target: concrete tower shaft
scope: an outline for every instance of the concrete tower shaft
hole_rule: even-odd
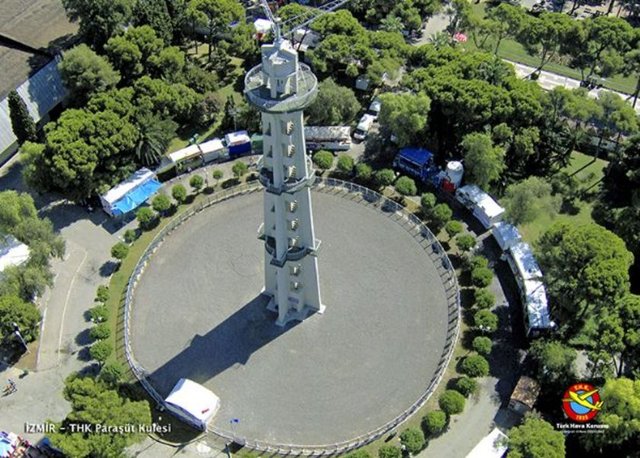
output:
[[[262,64],[252,69],[245,78],[245,94],[250,103],[257,107],[262,113],[263,138],[263,157],[260,163],[260,180],[265,188],[264,201],[264,222],[259,231],[259,236],[265,243],[265,285],[263,293],[270,298],[268,308],[278,312],[277,325],[283,325],[292,320],[303,320],[309,313],[325,311],[320,296],[317,254],[320,242],[315,239],[310,191],[314,178],[313,167],[306,153],[303,124],[303,109],[311,103],[317,94],[317,80],[307,65],[299,64],[297,53],[286,40],[278,40],[275,44],[262,46]]]

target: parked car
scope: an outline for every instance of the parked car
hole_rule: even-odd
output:
[[[369,131],[375,120],[375,116],[368,114],[364,114],[360,120],[355,130],[353,135],[354,139],[359,140],[364,140],[367,136]]]

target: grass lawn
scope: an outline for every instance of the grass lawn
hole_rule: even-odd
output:
[[[521,44],[512,39],[504,39],[501,43],[497,54],[502,58],[519,63],[537,68],[539,61],[537,57],[529,55]],[[604,86],[610,89],[628,94],[634,93],[636,82],[633,77],[627,77],[623,75],[616,75],[604,81]],[[583,79],[580,70],[569,67],[558,62],[549,62],[543,68],[543,70],[579,80]],[[486,9],[486,3],[482,2],[478,4],[473,3],[472,8],[475,13],[484,17]],[[470,38],[464,46],[468,49],[478,49]],[[495,45],[491,45],[489,49],[493,50]]]
[[[544,231],[552,224],[558,221],[561,221],[577,225],[594,222],[591,216],[592,206],[591,202],[580,202],[580,210],[576,215],[564,214],[559,214],[554,216],[547,213],[542,213],[532,222],[518,226],[524,240],[529,243],[535,242]],[[584,182],[583,186],[588,189],[596,185],[602,179],[603,171],[608,162],[599,158],[593,163],[593,157],[579,152],[574,152],[571,157],[571,163],[563,170],[574,176],[579,180]]]

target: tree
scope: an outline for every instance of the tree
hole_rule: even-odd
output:
[[[489,363],[483,356],[479,355],[472,355],[466,357],[463,361],[461,365],[461,371],[470,377],[483,377],[489,375]]]
[[[394,445],[382,445],[378,451],[378,458],[402,458],[402,452],[400,448]]]
[[[96,297],[94,298],[94,302],[98,302],[105,303],[107,302],[110,296],[109,290],[108,286],[104,285],[99,285],[96,291]]]
[[[485,309],[477,311],[474,315],[474,326],[483,332],[492,333],[497,330],[498,324],[498,318],[496,314],[488,310]]]
[[[619,139],[622,134],[632,135],[638,132],[638,126],[637,115],[634,109],[617,94],[610,91],[603,91],[598,94],[597,102],[601,109],[598,114],[600,115],[596,119],[600,127],[600,133],[594,160],[599,156],[600,149],[602,142],[605,138],[611,139],[614,135]]]
[[[189,184],[195,193],[198,194],[204,185],[204,178],[198,174],[194,174],[189,180]],[[234,166],[235,168],[235,163]]]
[[[456,236],[455,241],[458,249],[464,253],[467,253],[473,249],[476,244],[476,239],[472,234],[466,233],[464,234],[460,234]]]
[[[597,314],[600,309],[609,308],[614,304],[629,290],[629,268],[633,261],[633,256],[627,250],[623,241],[613,233],[595,224],[571,225],[556,222],[540,238],[537,245],[537,259],[545,275],[545,285],[553,307],[552,311],[559,317],[561,323],[572,323],[565,326],[568,331],[577,331],[581,326],[583,319],[590,310]]]
[[[428,219],[431,215],[437,202],[436,196],[432,193],[424,193],[421,197],[421,206],[422,210],[425,215]]]
[[[248,171],[248,167],[246,163],[241,161],[236,161],[232,167],[232,171],[235,177],[238,179],[245,175]]]
[[[146,113],[137,118],[137,125],[139,133],[138,141],[135,148],[135,153],[139,164],[147,166],[151,166],[159,164],[171,141],[175,137],[178,126],[173,120],[164,118],[164,119],[157,115],[151,115]]]
[[[109,38],[120,28],[125,26],[131,20],[132,0],[61,0],[68,17],[72,22],[80,21],[79,33],[89,45],[93,47],[95,50],[100,51]]]
[[[456,382],[455,387],[456,391],[460,392],[463,396],[468,397],[473,394],[477,391],[477,382],[473,379],[467,376],[459,378]]]
[[[147,25],[151,26],[159,37],[166,44],[172,43],[174,36],[174,25],[172,16],[170,14],[166,0],[137,0],[134,5],[132,17],[133,21],[136,26]],[[180,2],[171,2],[175,4]]]
[[[444,432],[447,426],[447,415],[444,411],[440,410],[434,410],[428,412],[422,419],[422,426],[426,433],[431,437],[435,437]]]
[[[96,341],[104,340],[109,338],[110,334],[110,327],[108,323],[99,323],[92,327],[89,334],[92,339]]]
[[[89,311],[90,318],[92,322],[97,323],[106,321],[109,317],[109,308],[103,304],[99,304],[91,308]]]
[[[469,268],[470,266],[471,270],[482,268],[488,268],[489,264],[489,262],[487,258],[481,255],[477,255],[472,257],[469,263]]]
[[[461,413],[464,410],[465,400],[464,396],[457,391],[453,390],[446,390],[439,398],[438,402],[440,407],[448,416]]]
[[[185,201],[187,197],[187,192],[185,187],[181,184],[177,184],[172,187],[172,196],[178,203],[179,204],[183,204]]]
[[[629,450],[634,449],[640,434],[640,380],[633,380],[625,377],[617,379],[608,379],[600,391],[600,396],[603,403],[601,411],[598,416],[598,422],[609,426],[605,435],[597,434],[589,434],[584,436],[604,436],[586,438],[582,441],[588,450],[599,449],[608,446],[630,446]]]
[[[410,178],[405,176],[401,176],[396,180],[395,187],[396,191],[402,195],[407,196],[412,196],[417,194],[417,188],[414,180]]]
[[[363,182],[367,182],[372,179],[373,174],[373,170],[371,166],[363,162],[359,162],[355,167],[355,176],[358,181]]]
[[[505,153],[501,147],[493,145],[492,140],[489,134],[476,132],[465,135],[461,144],[462,148],[469,181],[477,184],[480,188],[485,189],[489,188],[490,184],[499,179],[505,167],[504,159]]]
[[[394,182],[396,178],[395,173],[392,169],[385,168],[377,171],[374,176],[375,176],[375,182],[382,188],[390,185]]]
[[[476,289],[474,292],[474,303],[477,308],[482,309],[488,309],[492,307],[495,303],[495,295],[487,289],[483,288],[481,289]]]
[[[452,217],[453,213],[450,207],[445,203],[440,203],[435,206],[431,215],[430,220],[430,224],[433,228],[434,232],[437,234],[442,228]]]
[[[163,118],[171,118],[179,123],[195,123],[201,120],[202,114],[200,110],[203,97],[192,89],[181,83],[169,83],[161,79],[154,79],[146,75],[135,81],[133,87],[136,101],[140,111],[145,111]]]
[[[91,358],[95,360],[102,366],[113,351],[113,348],[110,342],[106,340],[100,340],[92,345],[90,348],[90,354]]]
[[[622,72],[627,76],[634,75],[636,83],[633,93],[633,100],[632,107],[635,109],[640,92],[640,37],[637,37],[635,47],[626,53],[624,60],[626,62]]]
[[[431,101],[429,97],[422,93],[415,94],[401,93],[397,94],[387,93],[380,96],[381,104],[382,102],[379,118],[379,122],[381,127],[388,136],[395,135],[399,146],[405,146],[409,144],[414,144],[426,127],[431,105]]]
[[[425,439],[423,431],[419,428],[415,427],[411,427],[404,430],[400,435],[401,444],[405,446],[407,451],[411,454],[417,454],[424,448],[425,444]]]
[[[524,9],[519,6],[514,6],[507,3],[500,3],[497,7],[489,9],[487,15],[487,21],[483,24],[487,31],[487,35],[493,36],[495,40],[494,55],[497,55],[501,43],[503,39],[509,36],[513,37],[518,36],[521,31],[529,21]]]
[[[156,216],[152,209],[148,207],[143,207],[136,211],[136,218],[138,221],[141,229],[145,230],[150,228],[156,220]]]
[[[394,15],[390,15],[380,20],[380,29],[389,32],[393,32],[400,33],[404,30],[404,25],[401,19]]]
[[[527,417],[522,425],[512,428],[509,433],[508,444],[508,451],[509,457],[520,458],[528,457],[533,458],[563,458],[565,455],[565,438],[562,432],[557,430],[549,423],[541,419],[533,417]],[[588,436],[597,436],[595,434]]]
[[[218,169],[214,169],[212,175],[212,176],[216,181],[216,186],[219,181],[219,180],[223,178],[224,174],[224,173],[222,170]]]
[[[464,228],[461,222],[456,220],[452,220],[448,222],[447,222],[444,229],[448,236],[450,240],[458,234],[461,233]]]
[[[38,336],[41,314],[34,304],[26,301],[15,295],[0,295],[0,340],[4,340],[14,335],[15,330],[13,324],[16,323],[23,338],[28,342],[35,340]]]
[[[194,19],[197,24],[207,28],[208,45],[208,58],[210,63],[213,45],[215,40],[218,36],[226,31],[233,22],[244,20],[244,11],[241,5],[235,0],[190,0],[188,4],[188,15]]]
[[[104,48],[109,59],[125,80],[130,82],[143,73],[149,74],[153,69],[157,74],[172,77],[179,75],[185,64],[184,55],[178,48],[173,47],[165,48],[165,44],[162,39],[157,36],[155,30],[148,25],[128,28],[124,34],[111,37]]]
[[[345,175],[349,176],[353,173],[354,165],[354,161],[352,157],[346,154],[342,154],[338,156],[337,167],[338,170]]]
[[[168,196],[164,194],[159,194],[153,198],[152,203],[152,208],[157,212],[162,215],[166,213],[172,206],[172,202]]]
[[[129,247],[126,243],[122,242],[117,242],[111,249],[111,256],[121,262],[126,258],[129,252]]]
[[[87,101],[91,95],[103,92],[115,86],[120,80],[119,74],[104,57],[98,55],[85,44],[81,44],[64,53],[63,58],[58,66],[62,80],[66,88],[69,90],[71,98],[76,105],[81,105]]]
[[[360,110],[361,106],[357,99],[353,90],[338,84],[331,78],[327,78],[319,83],[317,97],[308,108],[306,108],[304,113],[307,117],[307,124],[312,125],[327,125],[327,126],[348,124],[353,120]]]
[[[333,165],[334,158],[332,152],[322,150],[317,152],[313,156],[313,161],[320,170],[326,170],[330,169]]]
[[[151,425],[151,414],[149,404],[146,400],[142,401],[132,401],[119,395],[118,391],[109,388],[107,384],[100,379],[89,377],[81,377],[74,375],[65,381],[64,397],[71,403],[72,411],[68,414],[67,418],[57,425],[57,432],[49,435],[52,445],[62,451],[65,456],[121,456],[127,447],[144,438],[144,432],[135,428],[130,432],[122,432],[118,431],[110,432],[104,431],[99,434],[86,434],[78,431],[72,432],[70,428],[59,428],[73,422],[82,421],[83,424],[113,426],[128,424]],[[103,344],[104,340],[94,345]]]
[[[481,355],[486,356],[490,354],[492,347],[492,342],[490,338],[485,336],[478,336],[473,339],[472,346],[475,351]]]
[[[530,55],[539,57],[540,60],[536,70],[540,70],[550,61],[554,59],[564,51],[567,46],[567,42],[574,32],[575,22],[569,15],[562,13],[552,13],[544,12],[537,18],[532,17],[523,23],[523,29],[519,35],[520,41]]]
[[[551,196],[552,190],[551,184],[539,177],[530,177],[522,181],[510,185],[506,188],[505,195],[505,200],[502,201],[505,207],[507,219],[515,225],[524,224],[534,221],[541,213],[548,214],[552,216],[558,212],[559,208],[559,196]]]
[[[484,288],[488,287],[491,283],[493,279],[493,272],[489,268],[483,267],[478,268],[473,268],[471,272],[471,278],[473,285],[479,288]]]
[[[15,90],[11,90],[8,95],[8,105],[12,128],[13,132],[17,138],[19,144],[23,144],[26,141],[37,141],[37,132],[35,123],[28,111],[26,104]]]

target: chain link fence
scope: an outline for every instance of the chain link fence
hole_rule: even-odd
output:
[[[345,198],[374,209],[403,227],[416,241],[432,260],[442,281],[446,293],[448,312],[448,325],[446,341],[436,370],[422,396],[411,405],[408,409],[386,424],[350,440],[338,443],[317,445],[277,444],[240,437],[234,433],[210,425],[208,431],[226,441],[232,441],[259,452],[283,455],[300,455],[317,456],[342,454],[358,448],[376,440],[403,423],[425,404],[440,382],[451,359],[460,328],[460,295],[455,271],[443,247],[425,224],[401,205],[368,188],[353,183],[331,178],[317,178],[312,188],[316,191],[334,195]],[[139,260],[128,282],[124,308],[124,352],[133,373],[147,392],[162,407],[165,401],[147,380],[147,372],[136,360],[131,349],[130,332],[130,318],[135,288],[150,258],[166,237],[184,222],[207,207],[236,196],[262,191],[262,186],[258,183],[250,183],[227,189],[213,195],[185,213],[176,217],[156,235]]]

